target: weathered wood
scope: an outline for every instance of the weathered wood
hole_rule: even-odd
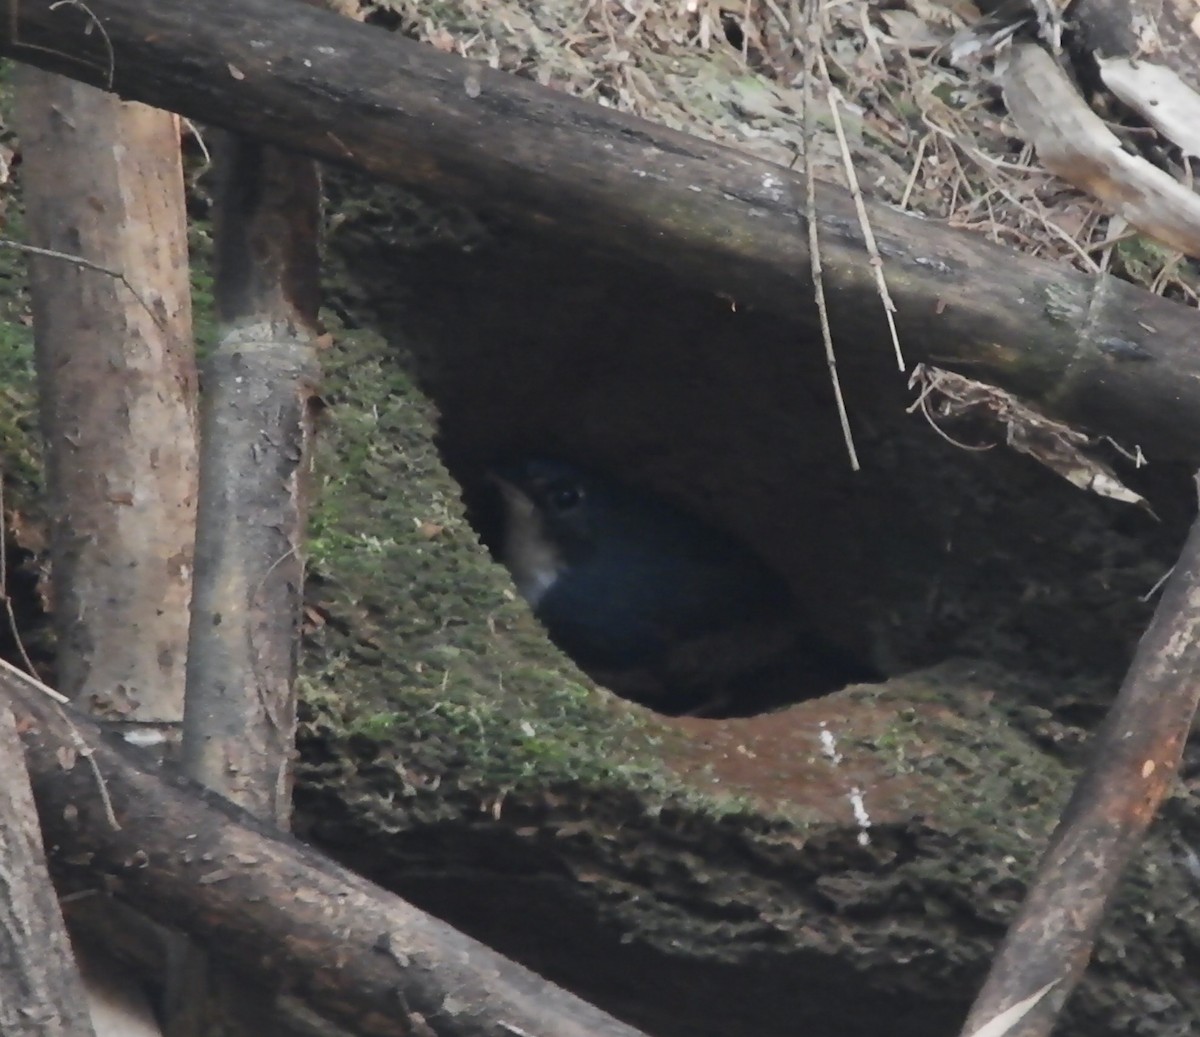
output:
[[[1071,9],[1071,22],[1077,45],[1085,47],[1098,57],[1126,56],[1151,66],[1158,64],[1170,68],[1195,91],[1200,91],[1200,41],[1194,24],[1194,11],[1185,6],[1153,0],[1081,0]]]
[[[0,1031],[11,1037],[93,1037],[83,984],[77,971],[58,903],[46,867],[35,807],[12,709],[7,702],[0,703],[0,886],[0,963]]]
[[[16,114],[23,150],[23,193],[29,244],[63,253],[65,258],[29,257],[42,430],[45,438],[58,651],[56,665],[66,693],[110,720],[154,724],[181,720],[196,501],[195,369],[191,349],[191,304],[178,118],[29,67],[18,75]],[[69,255],[123,274],[127,280],[70,263]]]
[[[200,11],[188,0],[97,0],[85,7],[56,5],[50,0],[3,0],[1,52],[286,147],[511,217],[599,252],[670,268],[682,279],[734,300],[793,316],[803,329],[816,329],[802,219],[803,179],[779,166],[571,97],[288,0],[212,0]],[[995,383],[1064,418],[1136,443],[1158,457],[1200,459],[1200,357],[1193,347],[1200,330],[1196,313],[1109,278],[1091,279],[875,204],[868,208],[898,310],[895,318],[909,359],[931,361]],[[879,377],[896,377],[884,336],[884,322],[851,200],[842,190],[817,184],[822,256],[841,362],[878,365]]]
[[[304,551],[318,358],[320,179],[316,163],[234,134],[212,134],[218,181],[214,219],[217,262],[215,300],[220,338],[209,359],[201,411],[200,503],[183,737],[184,765],[188,775],[282,831],[290,827],[295,749],[297,664],[303,603]],[[220,1028],[233,1037],[252,1037],[279,1024],[276,992],[254,988],[218,959],[188,951],[187,970],[211,991],[211,1009],[221,1012]]]
[[[216,211],[218,343],[209,358],[202,412],[201,495],[196,543],[196,583],[188,655],[188,685],[184,730],[184,762],[189,775],[265,820],[287,829],[290,819],[296,709],[295,683],[303,596],[303,543],[319,363],[316,355],[318,331],[320,185],[315,163],[233,136],[216,149],[221,179]]]
[[[1132,666],[1092,748],[1090,764],[1078,782],[1036,876],[962,1032],[971,1036],[1000,1013],[1045,991],[1004,1037],[1046,1037],[1066,1000],[1077,985],[1090,958],[1097,929],[1104,918],[1124,868],[1174,780],[1200,696],[1200,522],[1198,518],[1166,584],[1153,621],[1140,642]]]
[[[1038,43],[1017,40],[1011,48],[1004,75],[1004,98],[1026,141],[1033,145],[1042,164],[1051,172],[1094,197],[1133,226],[1171,248],[1192,256],[1200,255],[1200,196],[1146,159],[1126,151],[1118,138],[1090,107],[1052,55]]]
[[[197,491],[195,396],[186,218],[178,117],[33,68],[21,68],[17,80],[17,111],[26,173],[23,194],[31,244],[61,252],[65,258],[29,258],[42,427],[47,446],[55,618],[59,636],[56,666],[73,699],[109,720],[140,727],[139,736],[176,741],[182,712]],[[79,954],[101,1034],[144,1032],[151,1015],[135,979],[114,972],[105,950],[86,945]],[[72,254],[124,277],[71,265]]]
[[[272,979],[293,997],[362,1034],[403,1037],[416,1033],[502,1037],[524,1032],[553,1037],[638,1037],[638,1033],[264,824],[198,785],[160,771],[141,753],[103,734],[82,716],[56,707],[37,683],[0,662],[0,689],[24,719],[23,742],[45,840],[55,848],[50,862],[62,889],[102,887],[150,915],[182,928],[252,979]],[[76,748],[80,740],[90,748],[87,762]]]

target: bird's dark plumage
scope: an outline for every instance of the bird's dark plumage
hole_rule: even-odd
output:
[[[795,701],[864,677],[867,668],[851,664],[829,644],[800,632],[792,596],[783,581],[759,558],[729,536],[655,498],[560,461],[531,459],[496,467],[491,474],[504,502],[505,524],[499,554],[554,641],[595,678],[623,695],[667,712],[744,712],[746,702]]]

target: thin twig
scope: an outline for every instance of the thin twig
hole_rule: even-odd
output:
[[[99,71],[105,75],[105,89],[111,91],[113,86],[115,71],[115,55],[111,40],[102,23],[82,0],[58,0],[47,8],[53,12],[63,6],[77,7],[87,15],[92,24],[87,31],[94,27],[104,42],[108,60],[107,67],[52,48],[26,43],[19,39],[19,20],[20,4],[15,2],[10,5],[9,14],[9,37],[14,47],[53,55]]]
[[[120,281],[127,288],[160,330],[167,330],[163,322],[123,272],[103,266],[80,256],[18,242],[8,239],[0,238],[0,248],[7,248],[66,262],[79,267],[101,273]]]
[[[960,449],[977,452],[985,452],[994,448],[995,444],[969,444],[958,440],[945,431],[935,419],[929,408],[929,398],[937,388],[937,380],[927,376],[925,364],[917,364],[908,383],[910,388],[916,383],[920,382],[920,390],[917,400],[906,409],[906,413],[912,413],[917,410],[921,412],[930,426],[940,437],[953,446]]]
[[[931,134],[926,132],[921,138],[917,146],[911,167],[910,174],[906,181],[899,203],[901,209],[907,210],[911,196],[921,172],[921,165],[924,160],[925,154]]]
[[[54,701],[56,710],[70,729],[74,747],[87,762],[96,780],[98,793],[105,810],[105,816],[114,830],[121,830],[103,775],[93,757],[93,751],[84,740],[78,729],[63,706],[69,704],[69,699],[53,689],[37,678],[19,669],[0,657],[0,670],[6,671],[16,679]]]
[[[49,6],[49,10],[55,11],[64,6],[77,8],[86,14],[91,23],[86,31],[90,33],[94,28],[104,43],[108,61],[106,69],[105,90],[112,91],[115,73],[115,52],[110,38],[102,22],[88,6],[81,0],[57,0]]]
[[[855,206],[868,255],[868,262],[872,269],[888,325],[899,371],[905,372],[906,365],[900,345],[894,316],[896,308],[888,289],[882,258],[877,245],[857,176],[852,156],[841,119],[839,107],[842,99],[840,92],[833,84],[818,40],[815,46],[815,59],[824,83],[832,124],[838,141],[847,180],[847,186]]]
[[[804,171],[806,188],[805,209],[810,259],[810,270],[826,359],[840,424],[852,471],[859,471],[860,467],[838,371],[823,281],[819,233],[815,196],[815,171],[812,157],[815,149],[815,136],[813,129],[812,62],[806,55],[807,69],[804,78],[802,96],[802,124]],[[805,37],[807,49],[818,50],[820,45],[816,19],[816,0],[808,0],[807,7],[809,24]]]

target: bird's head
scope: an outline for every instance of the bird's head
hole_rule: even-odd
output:
[[[592,526],[597,494],[603,495],[603,489],[587,474],[565,462],[535,458],[495,466],[488,473],[490,480],[498,489],[504,512],[504,530],[500,551],[501,559],[510,570],[520,592],[534,607],[567,567],[585,556],[594,538]]]

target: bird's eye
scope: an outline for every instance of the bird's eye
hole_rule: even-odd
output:
[[[548,488],[547,501],[553,510],[560,513],[569,511],[578,506],[582,499],[583,494],[579,487],[570,483],[563,482],[555,484]]]

